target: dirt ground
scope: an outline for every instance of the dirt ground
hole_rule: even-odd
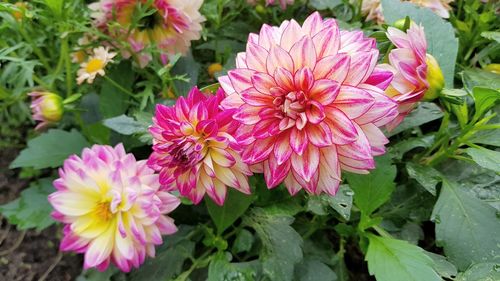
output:
[[[0,228],[0,281],[29,281],[33,280],[66,281],[73,280],[80,274],[82,266],[82,260],[80,256],[69,254],[62,255],[58,251],[59,231],[57,226],[53,226],[41,232],[30,230],[25,232],[21,231],[17,231],[15,226],[9,225],[5,219],[1,217]],[[18,179],[17,172],[8,169],[8,165],[17,156],[17,151],[13,150],[0,150],[0,205],[11,201],[17,198],[22,190],[28,186],[28,181]]]

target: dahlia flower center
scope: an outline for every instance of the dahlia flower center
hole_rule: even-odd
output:
[[[103,60],[96,58],[92,58],[87,64],[86,68],[86,72],[88,73],[92,73],[96,72],[100,70],[104,67],[105,63]]]
[[[97,219],[104,221],[108,221],[113,217],[113,213],[111,211],[110,206],[110,202],[100,202],[102,203],[98,203],[93,212]]]
[[[154,29],[154,28],[158,23],[162,21],[161,14],[160,16],[158,12],[154,12],[144,17],[139,20],[139,24],[138,29],[141,31],[149,29]]]
[[[306,108],[307,100],[306,96],[303,91],[296,91],[288,93],[285,97],[279,97],[274,100],[276,105],[277,102],[280,109],[281,109],[284,114],[292,119],[296,119],[298,114],[304,112]]]
[[[203,145],[192,140],[186,140],[176,145],[172,145],[172,150],[171,148],[170,155],[172,156],[174,164],[183,167],[191,167],[195,164],[200,160],[199,154],[203,146]]]

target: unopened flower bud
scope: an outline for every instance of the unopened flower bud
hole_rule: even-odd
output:
[[[484,66],[484,70],[495,73],[496,74],[500,74],[500,64],[499,64],[493,63],[495,64],[490,64],[485,67]]]
[[[440,92],[444,87],[444,77],[440,67],[436,59],[430,54],[426,54],[427,72],[427,82],[429,83],[429,87],[424,96],[424,100],[432,100],[438,97]]]
[[[33,119],[37,121],[42,121],[36,127],[35,129],[38,130],[42,129],[51,124],[57,122],[61,120],[64,112],[64,109],[62,99],[59,95],[49,92],[33,92],[28,95],[32,97],[31,107],[32,111]]]

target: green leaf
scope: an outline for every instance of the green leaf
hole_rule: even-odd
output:
[[[177,96],[187,96],[187,95],[191,88],[197,85],[198,81],[199,72],[201,68],[200,64],[195,61],[191,53],[189,53],[186,57],[181,57],[172,69],[172,75],[185,75],[189,78],[189,82],[187,82],[176,80],[174,82],[175,87]]]
[[[396,167],[391,164],[390,156],[386,155],[376,158],[376,169],[371,171],[366,175],[347,173],[345,174],[350,186],[354,192],[354,201],[356,205],[365,215],[369,215],[389,199],[391,194],[394,190],[395,186],[394,180],[396,176]]]
[[[485,38],[493,41],[493,40],[497,42],[498,43],[500,43],[500,32],[496,31],[485,31],[481,33],[481,36]]]
[[[447,175],[447,179],[451,180],[459,185],[462,191],[466,191],[471,195],[490,205],[499,211],[500,211],[500,175],[488,169],[486,169],[474,163],[471,163],[459,160],[448,160],[442,164],[443,168],[441,168],[443,174]]]
[[[464,270],[473,263],[486,262],[500,262],[500,236],[496,235],[492,235],[492,233],[500,233],[500,224],[494,208],[471,195],[447,180],[443,180],[442,189],[432,214],[432,219],[435,223],[436,238],[438,245],[443,247],[446,255],[460,270]]]
[[[464,272],[459,274],[455,280],[456,281],[491,281],[500,280],[500,272],[498,263],[479,263],[474,265],[469,268]]]
[[[312,0],[310,1],[309,2],[309,6],[314,9],[317,10],[321,10],[332,9],[341,4],[342,4],[342,1],[340,0]]]
[[[416,148],[427,148],[431,147],[434,141],[434,135],[427,135],[429,136],[424,136],[412,138],[405,139],[399,142],[394,144],[390,147],[389,146],[389,151],[393,158],[401,160],[406,153]]]
[[[388,133],[388,136],[392,136],[409,129],[414,128],[419,126],[444,117],[442,111],[435,103],[420,103],[417,108],[410,113],[404,120],[401,124],[392,131]]]
[[[21,230],[25,229],[34,228],[38,231],[41,231],[56,222],[51,218],[50,213],[52,212],[52,208],[47,199],[47,196],[55,190],[52,185],[52,179],[46,178],[33,183],[26,189],[22,191],[19,198],[7,204],[0,206],[0,211],[7,219],[12,224],[17,225],[17,228]]]
[[[239,266],[228,261],[228,255],[230,258],[230,255],[223,252],[218,252],[211,261],[208,270],[208,277],[207,281],[215,281],[228,280],[241,281],[254,280],[255,270],[251,267],[247,267]]]
[[[100,92],[100,97],[99,108],[103,118],[111,118],[125,113],[128,107],[128,102],[129,98],[128,94],[121,89],[117,87],[111,82],[107,80],[104,80]],[[132,86],[134,82],[134,73],[131,69],[131,63],[128,61],[124,61],[110,70],[106,74],[108,78],[119,84],[124,89],[132,93]]]
[[[445,278],[452,279],[457,275],[457,268],[451,263],[445,257],[431,252],[425,251],[425,254],[430,257],[433,261],[433,266],[435,270],[440,276]]]
[[[480,86],[492,89],[500,89],[500,75],[492,72],[486,71],[479,69],[466,69],[461,73],[462,77],[463,83],[470,93],[473,89],[475,86]]]
[[[500,100],[500,91],[487,88],[475,87],[473,89],[473,94],[475,102],[475,107],[476,111],[474,117],[478,120],[482,116]]]
[[[425,281],[442,280],[433,268],[433,261],[425,254],[424,250],[417,246],[410,244],[406,241],[389,238],[381,237],[370,234],[368,235],[369,243],[368,250],[365,259],[367,261],[370,274],[375,276],[378,281]]]
[[[223,206],[219,206],[207,197],[205,201],[210,215],[213,221],[217,228],[217,232],[220,236],[226,229],[240,217],[243,215],[255,198],[251,195],[247,195],[235,190],[229,188],[227,194],[225,201]]]
[[[134,135],[132,134],[147,132],[147,127],[143,124],[137,121],[133,118],[125,115],[122,115],[108,119],[103,120],[103,125],[123,135]]]
[[[90,145],[76,129],[69,132],[57,129],[53,129],[45,133],[29,141],[28,140],[27,148],[21,151],[20,155],[11,163],[10,168],[29,167],[33,167],[36,169],[49,168],[54,168],[60,166],[67,157],[73,154],[77,154],[81,153],[82,149]]]
[[[337,276],[333,270],[330,267],[319,261],[314,259],[304,259],[304,261],[299,264],[295,269],[295,276],[296,276],[295,280],[302,281],[315,281],[319,280],[324,281],[337,281]]]
[[[466,148],[466,153],[470,155],[474,161],[475,162],[479,165],[483,167],[491,170],[496,172],[500,172],[500,152],[483,148]]]
[[[242,229],[237,235],[232,248],[235,253],[247,252],[251,249],[255,239],[252,233],[246,229]]]
[[[285,281],[292,280],[294,271],[295,264],[299,263],[303,259],[302,246],[303,242],[301,236],[290,226],[294,220],[293,217],[285,215],[277,215],[260,208],[254,208],[250,215],[244,218],[244,224],[253,228],[256,232],[262,243],[263,248],[261,252],[260,259],[263,269],[263,274],[271,280],[276,281]]]
[[[166,280],[169,280],[180,274],[182,271],[184,263],[187,259],[191,259],[193,256],[195,245],[193,241],[188,240],[188,234],[192,231],[193,227],[180,225],[178,232],[173,235],[165,236],[163,245],[156,249],[156,257],[147,259],[145,263],[137,270],[133,271],[130,275],[128,280],[133,281]]]
[[[109,267],[106,271],[102,272],[99,271],[94,269],[84,270],[76,279],[76,281],[111,281],[113,276],[114,275],[118,273],[120,271],[115,267]]]
[[[455,65],[458,49],[458,41],[455,37],[455,31],[451,24],[435,14],[430,9],[418,7],[412,3],[402,2],[398,0],[381,0],[382,9],[386,22],[391,23],[408,16],[415,22],[424,26],[427,43],[427,52],[435,57],[439,64],[445,78],[447,88],[453,88],[453,83],[455,72]]]
[[[475,132],[473,136],[468,140],[473,143],[478,144],[490,145],[500,147],[500,130],[496,129],[494,130],[487,130]]]
[[[351,212],[353,197],[354,193],[350,187],[345,184],[341,184],[335,196],[325,195],[313,195],[309,196],[307,204],[307,209],[318,215],[328,215],[327,208],[329,207],[335,210],[339,214],[346,220],[349,220]]]
[[[428,166],[424,166],[413,162],[407,162],[406,167],[407,171],[410,177],[414,179],[428,191],[433,195],[436,196],[436,186],[441,180],[442,175],[438,171],[433,168]]]
[[[64,4],[64,0],[45,0],[45,4],[58,16],[61,16],[62,12],[63,4]]]
[[[92,92],[93,93],[85,94],[80,101],[80,106],[79,106],[83,112],[82,112],[81,116],[85,124],[91,124],[99,122],[102,120],[102,115],[99,109],[100,103],[100,97],[96,93]]]

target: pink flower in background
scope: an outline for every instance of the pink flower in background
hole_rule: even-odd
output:
[[[54,181],[54,185],[57,190],[49,196],[49,201],[54,208],[53,217],[64,224],[64,236],[59,247],[63,251],[72,251],[85,254],[84,261],[84,269],[95,267],[103,272],[111,262],[123,271],[128,272],[133,267],[138,267],[144,262],[146,254],[154,258],[155,246],[162,243],[162,235],[171,234],[177,231],[172,218],[165,216],[179,205],[180,200],[160,187],[158,176],[146,165],[146,161],[137,161],[131,153],[127,155],[121,143],[114,148],[110,146],[98,145],[83,150],[81,158],[75,155],[69,157],[59,171],[60,178]]]
[[[62,118],[64,111],[63,101],[60,95],[48,92],[32,92],[28,94],[32,99],[31,106],[32,114],[32,118],[36,121],[41,121],[35,128],[35,130],[42,130],[46,128],[52,124],[59,122]]]
[[[151,60],[152,56],[149,47],[156,47],[162,52],[171,55],[178,53],[185,54],[188,50],[192,41],[199,39],[202,28],[201,23],[206,19],[200,14],[199,10],[203,2],[202,0],[157,0],[149,1],[152,5],[148,8],[153,12],[148,15],[140,19],[134,18],[138,11],[139,5],[147,5],[148,1],[144,0],[103,0],[99,1],[88,6],[94,11],[95,25],[102,30],[111,36],[129,43],[133,52],[138,53],[139,62],[141,66],[145,66]],[[118,27],[111,22],[118,22]],[[137,25],[132,24],[138,19]]]
[[[449,3],[453,2],[453,0],[408,0],[403,2],[410,2],[416,5],[427,8],[431,9],[434,13],[443,18],[449,18],[449,12],[451,9]],[[368,21],[372,20],[381,25],[384,21],[381,2],[380,0],[363,0],[361,10],[362,8],[362,13],[366,16],[366,20]]]
[[[427,79],[427,70],[426,55],[427,45],[423,28],[412,22],[406,33],[396,28],[389,27],[387,33],[388,38],[393,42],[396,48],[390,51],[389,58],[390,65],[383,65],[382,67],[394,73],[394,78],[385,93],[397,102],[399,114],[396,118],[387,125],[388,130],[392,130],[400,124],[407,114],[413,110],[417,102],[421,100],[429,86]]]
[[[154,125],[149,129],[154,139],[153,152],[148,162],[149,166],[160,172],[160,183],[170,189],[177,188],[182,195],[187,197],[196,204],[200,202],[205,193],[220,206],[224,203],[228,185],[248,195],[251,191],[246,177],[252,174],[247,165],[242,162],[239,152],[242,148],[233,136],[239,124],[232,119],[236,110],[232,109],[222,111],[219,104],[224,98],[224,94],[221,88],[216,95],[205,95],[196,88],[192,88],[187,98],[180,97],[174,106],[157,105],[155,117],[153,119]]]
[[[384,91],[391,81],[393,74],[376,66],[378,58],[375,40],[364,36],[361,31],[340,31],[334,19],[324,19],[316,12],[307,18],[302,27],[294,20],[286,21],[279,27],[264,25],[258,34],[250,34],[246,52],[238,54],[236,61],[237,68],[218,80],[228,95],[222,104],[225,108],[238,110],[233,117],[241,123],[238,135],[244,145],[243,160],[264,174],[268,187],[273,188],[283,181],[290,193],[294,194],[303,188],[310,193],[318,194],[322,192],[334,195],[341,180],[341,169],[357,173],[366,173],[375,166],[373,156],[385,153],[384,146],[388,141],[378,127],[385,125],[397,115],[397,103],[384,95]]]
[[[273,5],[279,2],[280,5],[283,10],[285,10],[287,5],[292,5],[294,2],[294,0],[277,0],[279,1],[273,0],[266,0],[266,6]],[[247,0],[247,4],[248,3],[252,5],[256,5],[257,4],[257,0]]]

